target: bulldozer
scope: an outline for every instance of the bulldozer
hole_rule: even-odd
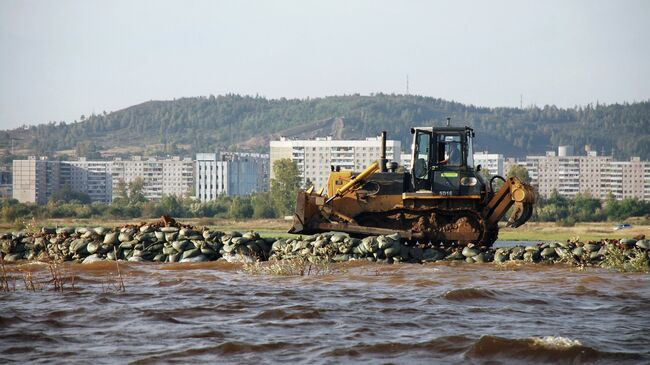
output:
[[[516,177],[503,178],[497,175],[487,179],[481,172],[481,165],[474,166],[473,155],[473,141],[475,134],[472,128],[450,126],[449,118],[445,127],[422,127],[410,128],[413,136],[411,165],[400,168],[397,162],[388,162],[386,155],[386,132],[381,132],[381,146],[379,159],[361,172],[354,172],[333,166],[328,179],[326,194],[324,188],[317,191],[312,187],[297,194],[293,224],[288,233],[311,234],[333,231],[345,232],[356,237],[397,234],[406,244],[445,245],[466,245],[470,243],[490,247],[498,237],[499,223],[510,210],[506,226],[519,227],[531,217],[536,198],[533,188]],[[494,184],[498,178],[504,183],[495,191]]]

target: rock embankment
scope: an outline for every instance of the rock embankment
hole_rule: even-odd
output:
[[[343,233],[334,232],[294,238],[263,238],[256,232],[224,232],[181,225],[171,219],[166,218],[158,222],[124,226],[112,229],[102,227],[92,228],[79,227],[43,228],[36,233],[17,232],[0,234],[0,252],[5,262],[13,262],[21,260],[42,260],[73,261],[85,263],[107,260],[166,262],[198,262],[220,260],[232,262],[246,262],[291,259],[305,259],[311,261],[343,262],[353,260],[365,260],[391,263],[398,262],[422,263],[440,261],[464,261],[468,263],[482,263],[489,262],[502,263],[513,261],[554,263],[559,262],[583,266],[618,266],[632,265],[647,269],[650,258],[650,240],[636,239],[605,240],[597,242],[582,242],[576,241],[540,243],[536,245],[492,248],[469,245],[465,247],[431,247],[424,245],[407,246],[400,241],[397,235],[375,236],[358,239]]]

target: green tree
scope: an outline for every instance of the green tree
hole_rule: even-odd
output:
[[[142,177],[138,177],[128,183],[129,198],[128,196],[129,203],[134,205],[140,203],[146,202],[147,200],[143,192],[145,182]]]
[[[294,213],[296,195],[300,188],[301,180],[297,166],[293,160],[287,158],[274,161],[273,166],[273,173],[275,177],[271,181],[271,195],[273,200],[273,204],[276,210],[281,216],[286,216]]]
[[[531,178],[527,169],[523,166],[515,164],[515,165],[511,166],[506,176],[508,178],[513,177],[513,176],[518,178],[523,182],[529,184],[531,183]]]
[[[79,192],[72,191],[69,187],[65,186],[51,194],[49,201],[51,203],[62,203],[75,202],[83,204],[90,204],[91,200],[90,196],[88,194]]]
[[[253,216],[253,207],[250,198],[246,197],[236,197],[232,200],[229,212],[231,218],[239,219],[250,218]]]
[[[175,217],[182,217],[186,215],[186,210],[183,204],[183,200],[174,195],[166,195],[161,198],[157,205],[156,215],[167,215]]]
[[[603,213],[600,199],[593,198],[590,194],[578,194],[571,203],[569,208],[571,216],[580,222],[589,221],[599,221],[603,219]]]
[[[269,193],[258,193],[251,196],[251,203],[253,207],[253,218],[275,218],[277,215],[273,205],[273,202]]]
[[[120,178],[117,182],[116,187],[114,194],[116,197],[113,202],[114,204],[119,205],[124,205],[128,204],[128,187],[126,183],[123,179]]]

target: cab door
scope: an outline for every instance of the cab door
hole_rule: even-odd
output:
[[[431,191],[431,169],[432,153],[431,149],[432,143],[432,133],[427,131],[417,130],[415,138],[412,174],[413,178],[413,185],[416,191],[426,190]]]

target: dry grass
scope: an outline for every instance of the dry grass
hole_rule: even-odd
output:
[[[120,269],[119,260],[115,259],[116,266],[116,270],[117,276],[115,281],[114,284],[115,291],[119,291],[124,292],[126,289],[124,283],[123,277]],[[115,246],[114,248],[113,246],[114,253],[116,258],[118,257]]]
[[[648,272],[650,268],[647,255],[645,251],[637,248],[630,250],[624,250],[613,244],[609,244],[602,263],[602,267],[616,270],[620,272]]]
[[[650,235],[650,225],[631,221],[633,228],[615,231],[611,228],[616,224],[612,222],[579,223],[572,227],[561,227],[551,223],[529,222],[516,229],[502,227],[499,234],[499,240],[518,241],[565,241],[573,237],[578,237],[582,240],[600,240],[606,238],[631,238],[640,234]],[[286,233],[292,222],[282,219],[253,219],[241,220],[210,218],[180,218],[179,222],[199,227],[205,226],[213,230],[230,231],[229,230],[262,232],[264,237],[293,237],[297,236]],[[44,226],[85,226],[92,227],[96,226],[115,227],[127,224],[135,224],[154,219],[136,218],[138,219],[116,219],[112,220],[100,219],[61,219],[31,220],[22,223],[20,228],[33,229]],[[8,230],[17,228],[15,224],[0,225],[0,229]]]
[[[0,257],[0,292],[11,292],[20,289],[33,292],[44,290],[51,290],[61,293],[69,291],[75,291],[77,288],[77,277],[74,272],[74,268],[68,267],[62,263],[52,259],[48,256],[43,258],[42,262],[45,266],[26,264],[28,265],[6,265],[1,254]],[[102,292],[125,292],[126,288],[120,263],[116,261],[116,272],[108,272],[106,281],[110,290],[107,290],[102,286]],[[22,288],[18,284],[22,282]],[[14,272],[9,272],[8,268]]]
[[[35,281],[32,271],[25,271],[22,276],[23,278],[24,287],[26,290],[35,292],[37,290],[42,290],[44,285],[37,280]]]
[[[75,276],[69,273],[62,269],[60,265],[55,262],[51,261],[47,263],[48,270],[50,274],[51,279],[49,281],[55,291],[62,292],[66,289],[66,283],[70,285],[70,289],[73,290],[75,289]]]
[[[11,276],[7,275],[7,272],[5,266],[3,255],[0,252],[0,291],[4,292],[8,292],[13,290],[14,292],[15,290],[15,281],[14,279],[13,286],[14,287],[10,287],[9,283],[10,283]]]
[[[315,276],[328,275],[337,272],[327,260],[318,260],[312,262],[304,258],[294,258],[290,259],[277,260],[262,262],[258,261],[251,263],[244,264],[242,268],[244,272],[253,275],[290,276]]]
[[[522,226],[517,228],[501,228],[499,235],[499,240],[520,241],[525,241],[529,240],[536,241],[565,241],[578,236],[582,241],[592,240],[596,241],[606,238],[631,238],[640,234],[650,235],[650,225],[634,225],[632,229],[618,230],[613,230],[614,223],[609,222],[587,223],[578,223],[572,227],[560,227],[552,223],[547,223],[529,222]]]

